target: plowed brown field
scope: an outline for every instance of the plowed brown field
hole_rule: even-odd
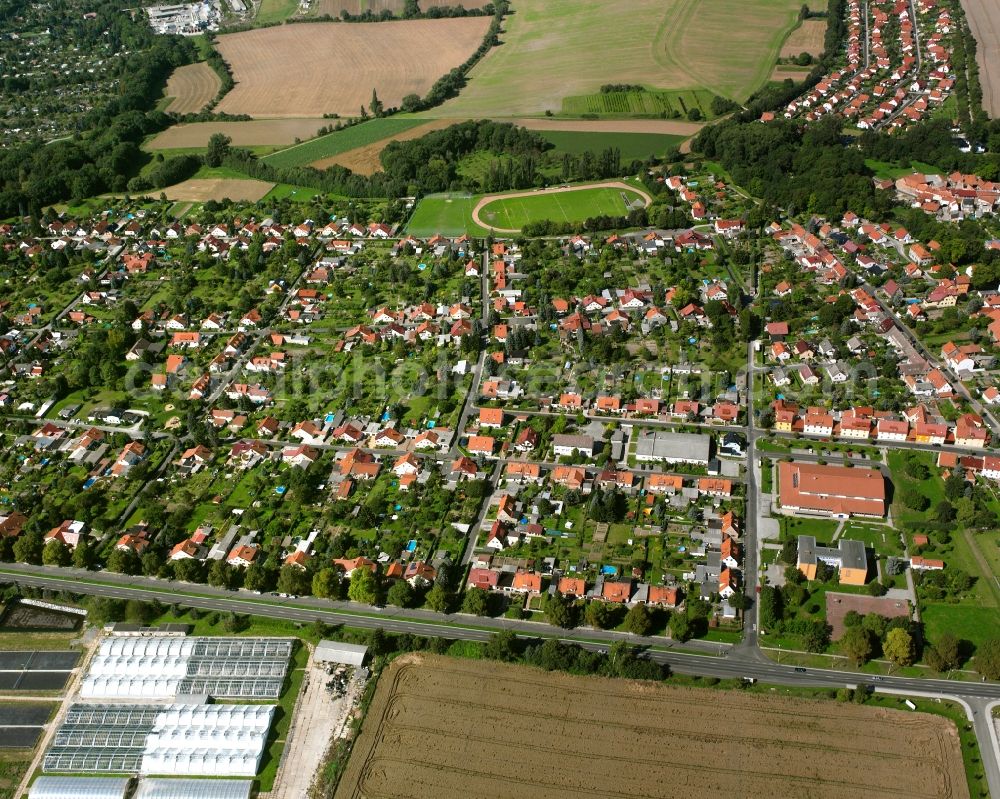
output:
[[[813,799],[933,798],[968,797],[957,732],[944,718],[833,702],[570,676],[523,667],[429,656],[411,656],[396,661],[383,675],[334,799],[510,797],[521,799],[577,799],[593,797],[716,799],[721,796],[809,797]]]
[[[795,30],[793,30],[788,36],[780,52],[781,57],[786,58],[799,56],[803,51],[818,57],[823,53],[826,27],[826,21],[819,19],[804,20]]]
[[[339,18],[341,11],[345,10],[352,15],[360,15],[369,10],[376,15],[387,9],[397,15],[403,11],[405,4],[405,0],[320,0],[313,6],[315,15],[328,15],[335,18]],[[435,2],[427,2],[427,7],[434,5],[461,5],[467,9],[481,8],[488,4],[491,0],[459,0],[435,0]]]
[[[199,112],[213,99],[220,90],[221,82],[215,71],[205,61],[194,64],[184,65],[174,70],[167,82],[165,95],[174,99],[166,109],[168,113],[186,114]]]
[[[199,202],[213,200],[220,201],[226,199],[237,201],[255,202],[261,199],[274,187],[273,183],[251,179],[219,178],[202,178],[188,180],[163,189],[163,192],[169,200],[185,200]]]
[[[219,112],[264,117],[287,117],[320,116],[327,112],[353,117],[370,104],[373,88],[386,108],[399,105],[403,97],[411,93],[424,96],[436,80],[471,57],[480,44],[490,23],[488,16],[450,19],[396,21],[380,23],[307,23],[266,28],[219,36],[218,49],[231,68],[236,85],[216,107]]]
[[[291,145],[298,139],[305,140],[313,137],[327,124],[324,120],[315,118],[304,119],[288,118],[287,119],[216,122],[202,122],[174,125],[158,134],[143,147],[150,150],[181,148],[206,147],[211,136],[217,132],[229,136],[234,146],[268,145]]]

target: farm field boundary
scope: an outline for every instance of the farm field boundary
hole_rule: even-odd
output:
[[[458,122],[458,120],[441,119],[428,121],[419,120],[419,126],[408,128],[402,132],[311,163],[314,168],[323,169],[335,164],[345,167],[358,174],[369,175],[382,170],[381,153],[391,141],[405,141],[415,139]]]
[[[171,103],[164,109],[168,113],[186,114],[199,112],[213,100],[221,88],[221,81],[218,75],[206,61],[177,67],[166,83],[165,96],[171,98]]]
[[[144,145],[144,149],[153,151],[171,149],[206,148],[212,134],[221,133],[229,137],[233,145],[241,147],[291,145],[297,139],[308,139],[314,137],[322,127],[329,125],[328,121],[315,118],[286,118],[282,119],[260,119],[249,121],[200,122],[175,125],[156,135]]]
[[[816,799],[859,799],[871,796],[968,797],[958,734],[951,722],[935,716],[851,704],[735,691],[718,691],[563,674],[498,663],[411,655],[397,659],[382,675],[334,799],[392,795],[392,785],[420,786],[418,793],[439,798],[517,795],[526,799],[572,795],[649,797],[663,795],[652,786],[677,785],[689,796],[742,795],[810,796]],[[531,736],[511,734],[524,717],[536,720]],[[712,739],[713,766],[704,767],[706,735]]]
[[[375,23],[304,23],[239,32],[218,37],[217,49],[232,70],[235,87],[217,104],[218,112],[277,118],[336,114],[353,117],[370,104],[374,90],[385,107],[398,107],[406,95],[424,96],[439,78],[465,62],[478,49],[492,20],[489,16],[446,19],[424,19]]]
[[[393,136],[426,123],[427,120],[396,116],[375,119],[332,132],[309,141],[305,141],[269,155],[264,160],[272,166],[284,168],[303,166],[324,159],[382,140],[390,140]]]

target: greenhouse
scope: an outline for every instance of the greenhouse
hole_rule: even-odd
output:
[[[293,647],[293,639],[249,638],[184,638],[173,636],[150,636],[137,638],[112,638],[104,641],[92,661],[80,693],[83,698],[109,698],[164,699],[179,696],[207,695],[226,698],[275,699],[280,695]]]
[[[249,799],[252,783],[248,780],[211,780],[156,778],[143,778],[133,799]]]
[[[179,705],[158,706],[96,705],[73,705],[57,732],[43,762],[45,772],[102,772],[215,776],[255,776],[264,751],[274,711],[271,705]]]
[[[129,788],[130,778],[70,777],[39,776],[28,791],[28,799],[124,799]]]

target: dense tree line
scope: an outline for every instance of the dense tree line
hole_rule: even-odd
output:
[[[805,127],[798,122],[781,120],[765,125],[728,121],[702,129],[693,146],[707,157],[720,161],[732,175],[735,182],[769,205],[783,207],[791,214],[815,213],[838,219],[847,209],[873,219],[885,218],[895,201],[891,192],[876,192],[871,179],[872,174],[865,164],[865,154],[858,149],[845,147],[841,138],[841,121],[833,117]]]

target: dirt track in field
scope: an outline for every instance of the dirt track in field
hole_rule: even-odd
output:
[[[474,223],[480,227],[500,233],[519,233],[518,229],[505,229],[483,222],[480,218],[480,213],[484,207],[493,202],[498,200],[515,198],[519,196],[534,197],[592,189],[609,188],[624,190],[636,193],[641,196],[646,206],[652,204],[652,197],[642,189],[635,186],[618,181],[605,182],[565,187],[554,187],[533,191],[511,194],[497,194],[487,195],[481,198],[473,209],[471,214]]]
[[[488,16],[450,19],[396,21],[380,23],[308,23],[280,26],[218,36],[218,49],[231,68],[236,85],[216,107],[219,112],[273,118],[315,116],[333,112],[345,116],[356,116],[362,107],[368,107],[374,89],[385,107],[397,107],[408,93],[424,96],[437,79],[462,63],[477,50],[490,23]]]
[[[639,119],[635,120],[580,120],[548,118],[508,118],[495,121],[508,122],[532,130],[545,131],[550,130],[584,132],[652,133],[672,135],[695,136],[705,124],[670,120]]]
[[[205,61],[178,67],[171,75],[166,83],[165,96],[173,98],[165,112],[181,114],[200,112],[218,94],[221,84],[219,76]]]
[[[145,145],[145,149],[152,150],[198,147],[206,147],[211,136],[215,133],[222,133],[231,138],[233,145],[240,146],[267,145],[293,145],[296,138],[303,140],[313,137],[329,122],[321,119],[288,118],[284,119],[229,122],[204,122],[175,125],[160,133]]]
[[[977,60],[983,92],[983,105],[989,116],[995,118],[1000,115],[1000,0],[961,0],[970,28],[977,42]]]
[[[250,179],[236,179],[205,178],[187,180],[169,187],[163,190],[169,200],[182,200],[200,202],[228,199],[235,201],[255,202],[261,199],[274,187],[274,183]]]
[[[318,169],[325,169],[333,165],[339,165],[347,168],[358,174],[370,175],[383,170],[379,155],[391,141],[404,141],[419,138],[433,131],[457,124],[461,120],[435,120],[358,148],[346,151],[340,154],[312,162],[310,165]]]
[[[499,663],[412,655],[396,661],[384,672],[334,799],[510,797],[521,799],[596,799],[600,797],[711,799],[760,796],[822,799],[923,798],[945,799],[969,796],[956,732],[952,724],[938,717],[825,701],[574,676]]]
[[[789,58],[797,56],[805,52],[817,57],[823,53],[826,27],[826,21],[821,19],[806,19],[800,25],[789,34],[780,52],[780,57]]]

